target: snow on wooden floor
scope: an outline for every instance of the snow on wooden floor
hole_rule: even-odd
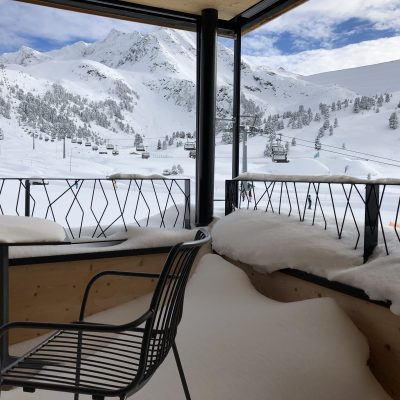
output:
[[[280,303],[264,297],[255,290],[244,273],[216,255],[205,255],[188,285],[183,319],[178,332],[177,342],[193,399],[210,400],[268,400],[336,400],[340,399],[363,400],[390,399],[375,379],[367,366],[368,346],[364,337],[339,307],[330,299],[316,299],[292,303]],[[138,400],[173,400],[184,399],[177,370],[171,353],[149,384],[131,398]],[[145,309],[149,297],[145,297],[95,316],[94,320],[119,323]],[[3,394],[3,400],[54,400],[72,399],[72,395],[40,391],[33,394],[24,393],[20,390],[14,390]]]

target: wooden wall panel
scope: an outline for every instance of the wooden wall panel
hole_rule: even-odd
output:
[[[116,269],[126,271],[160,272],[168,254],[154,254],[149,255],[63,262],[16,266],[10,267],[10,320],[69,322],[78,319],[83,293],[87,283],[93,275],[103,270]],[[154,280],[139,278],[102,277],[93,287],[87,310],[87,316],[129,301],[152,291],[155,285]],[[44,332],[16,331],[10,336],[10,343],[15,343],[29,338]]]

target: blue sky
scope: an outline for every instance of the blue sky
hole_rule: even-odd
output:
[[[400,38],[400,0],[311,0],[293,11],[265,25],[243,38],[243,54],[269,61],[272,66],[279,65],[297,72],[301,69],[305,59],[312,57],[315,61],[315,68],[308,71],[314,73],[330,67],[324,66],[327,60],[333,60],[331,69],[341,68],[340,60],[335,60],[340,56],[334,56],[346,52],[347,56],[342,67],[355,66],[360,62],[360,51],[369,51],[370,55],[361,57],[366,63],[376,63],[400,58],[400,49],[392,47],[394,38]],[[147,32],[153,30],[152,26],[42,7],[9,0],[0,0],[0,53],[16,51],[23,45],[42,51],[48,51],[81,40],[91,42],[104,38],[112,28],[124,31],[138,31]]]

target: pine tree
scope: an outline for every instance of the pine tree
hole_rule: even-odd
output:
[[[321,116],[320,113],[316,113],[314,119],[314,121],[319,122],[321,120]]]
[[[389,120],[389,128],[393,129],[397,129],[398,127],[398,121],[397,114],[394,112],[393,112],[390,117]]]
[[[296,144],[296,140],[293,136],[291,143],[292,146],[296,146],[297,142]]]
[[[174,164],[171,169],[171,173],[174,175],[177,175],[178,173],[178,171],[176,165]]]
[[[329,136],[332,136],[333,134],[333,128],[332,124],[329,128]]]
[[[338,120],[336,117],[334,121],[334,126],[332,127],[337,128],[338,126]]]
[[[386,103],[390,102],[390,96],[387,92],[385,95],[385,101]]]
[[[165,139],[162,143],[162,149],[165,150],[167,149],[167,142]]]
[[[157,145],[157,150],[161,150],[162,148],[162,144],[160,139],[159,138]]]
[[[345,150],[346,150],[346,144],[344,143],[342,143],[342,149]]]
[[[357,97],[354,102],[353,111],[355,113],[359,113],[360,109],[360,98]]]
[[[178,174],[184,174],[184,170],[180,164],[178,164],[177,167]]]

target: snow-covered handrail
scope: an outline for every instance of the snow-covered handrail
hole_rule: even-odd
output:
[[[400,185],[400,179],[392,178],[368,179],[364,179],[343,175],[303,175],[281,175],[257,173],[250,173],[246,172],[239,175],[235,180],[242,181],[264,181],[287,182],[319,183],[355,184],[367,184],[390,185]]]
[[[249,209],[288,215],[297,215],[301,222],[309,221],[314,225],[322,225],[326,230],[328,225],[332,225],[340,240],[344,234],[354,236],[356,250],[362,236],[364,248],[364,261],[366,261],[378,244],[378,240],[382,240],[387,254],[389,254],[387,235],[390,230],[392,234],[391,242],[398,245],[400,241],[400,235],[398,229],[400,225],[400,179],[379,179],[375,180],[359,179],[346,176],[308,176],[278,175],[245,173],[232,180],[226,181],[225,208],[225,215],[229,214],[236,209]]]
[[[140,175],[115,174],[105,178],[51,178],[43,177],[21,178],[0,178],[0,214],[32,216],[53,220],[64,226],[72,238],[90,237],[95,238],[105,238],[119,230],[127,231],[127,224],[134,224],[140,227],[146,226],[157,226],[161,228],[172,228],[177,227],[190,228],[190,179],[167,179],[157,175],[146,176]]]

